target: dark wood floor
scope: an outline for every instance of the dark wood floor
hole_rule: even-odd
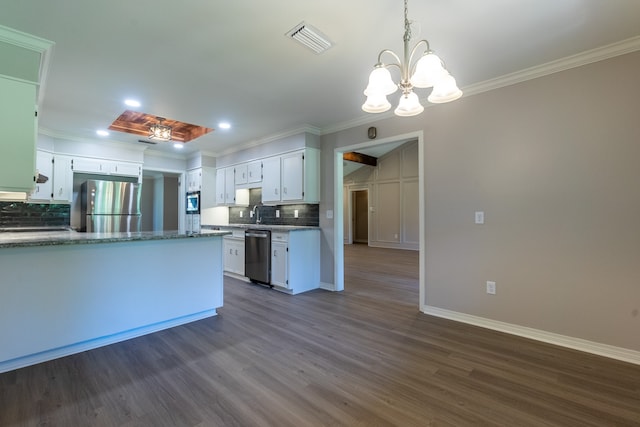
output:
[[[434,426],[636,426],[640,425],[640,367],[420,314],[417,308],[417,253],[353,246],[346,247],[346,291],[339,293],[317,291],[291,296],[232,279],[226,279],[225,302],[219,316],[124,342],[0,375],[0,426]]]

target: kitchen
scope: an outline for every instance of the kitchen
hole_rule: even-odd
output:
[[[418,170],[419,244],[421,268],[421,291],[417,311],[530,337],[638,363],[637,249],[633,239],[638,201],[628,183],[637,182],[637,121],[631,112],[638,111],[636,78],[639,67],[636,38],[610,47],[611,38],[587,45],[590,37],[575,38],[576,48],[558,52],[557,36],[540,64],[607,45],[606,49],[520,74],[500,82],[490,81],[455,104],[427,109],[422,117],[403,121],[389,116],[367,120],[357,117],[345,124],[346,115],[320,120],[318,126],[286,126],[236,138],[249,146],[239,151],[228,148],[212,153],[198,146],[200,138],[186,144],[182,154],[133,140],[126,144],[104,140],[88,133],[109,124],[88,119],[83,135],[72,137],[55,128],[65,117],[43,109],[36,148],[55,157],[54,167],[83,158],[85,172],[97,169],[115,176],[127,169],[130,178],[154,181],[154,205],[163,205],[164,175],[180,180],[179,200],[175,200],[179,226],[186,233],[184,201],[190,175],[216,176],[201,183],[202,206],[199,231],[250,218],[255,204],[220,208],[216,202],[219,194],[227,202],[234,191],[218,193],[218,171],[260,160],[281,157],[300,150],[319,150],[321,184],[317,215],[320,238],[320,288],[341,291],[342,193],[339,156],[344,150],[372,143],[410,139],[418,141]],[[181,117],[184,106],[177,91],[171,91],[172,80],[160,80],[134,57],[125,58],[132,64],[126,73],[96,58],[105,74],[82,87],[91,99],[91,86],[137,74],[154,81],[156,89],[169,91],[164,108],[155,105],[149,109],[162,114],[170,108],[171,117]],[[294,117],[304,107],[302,100],[315,99],[279,80],[272,85],[280,89],[279,108],[289,107],[282,117]],[[70,185],[62,185],[52,198],[69,207],[69,225],[78,226],[73,175]],[[347,105],[359,110],[364,76],[349,81],[347,96],[333,100],[334,109]],[[23,157],[13,151],[1,158],[0,182],[8,182],[28,168],[4,159]],[[237,127],[239,133],[273,120],[269,106],[262,103],[250,122]],[[316,60],[322,70],[334,69],[322,63],[329,55],[273,61],[291,69]],[[193,92],[203,91],[205,102],[194,107],[202,111],[218,97],[217,89],[201,83]],[[219,78],[238,92],[262,102],[260,87],[238,91],[233,75]],[[109,121],[123,110],[124,90],[110,99]],[[71,61],[56,73],[78,76],[86,72]],[[196,53],[178,52],[179,59],[171,63],[190,64],[205,48]],[[53,184],[66,181],[70,166],[52,174]],[[497,295],[484,292],[487,281],[497,281]],[[212,134],[224,142],[232,138],[220,127]],[[289,203],[273,202],[290,220]],[[328,92],[323,74],[310,80]],[[374,52],[363,56],[365,62],[387,43],[374,42]],[[474,223],[474,212],[485,212],[485,224]],[[290,53],[285,37],[275,52]],[[565,22],[577,22],[569,14],[555,28],[566,28]],[[619,29],[627,37],[637,36],[637,30]],[[46,21],[39,26],[45,35],[52,27]],[[203,115],[194,114],[195,121],[208,124]],[[228,260],[237,272],[240,261]],[[62,44],[56,47],[62,56],[66,47]],[[233,231],[220,241],[232,241]],[[29,20],[16,21],[27,29]],[[133,50],[138,58],[145,47]],[[247,115],[255,106],[247,102]],[[207,69],[207,80],[216,73]],[[214,182],[213,192],[204,184]],[[66,87],[69,95],[79,91]],[[50,11],[49,17],[64,12]],[[620,16],[639,16],[630,12]]]

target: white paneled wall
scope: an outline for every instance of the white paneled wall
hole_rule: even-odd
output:
[[[352,195],[354,191],[367,190],[369,202],[368,216],[369,228],[369,239],[368,244],[371,246],[419,250],[418,157],[418,144],[416,140],[405,144],[379,158],[377,167],[364,166],[352,173],[344,177],[344,206],[345,243],[351,243],[353,239],[353,233],[355,208]]]

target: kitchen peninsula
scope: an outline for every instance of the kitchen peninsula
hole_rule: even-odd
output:
[[[0,372],[6,371],[98,347],[215,315],[223,303],[223,274],[222,237],[230,232],[209,230],[193,235],[175,232],[108,233],[79,233],[70,230],[39,232],[0,232]]]

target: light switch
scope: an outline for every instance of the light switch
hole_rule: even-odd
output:
[[[241,211],[240,210],[239,215],[241,219],[243,217],[243,213],[245,212]]]
[[[300,210],[296,209],[294,211],[294,218],[298,218],[299,216],[299,211]]]
[[[484,224],[484,212],[482,211],[476,211],[475,214],[475,224]]]
[[[332,219],[334,215],[333,214],[333,210],[328,210],[327,209],[326,214],[327,219]]]
[[[280,210],[278,209],[276,209],[275,214],[276,218],[280,218]]]

